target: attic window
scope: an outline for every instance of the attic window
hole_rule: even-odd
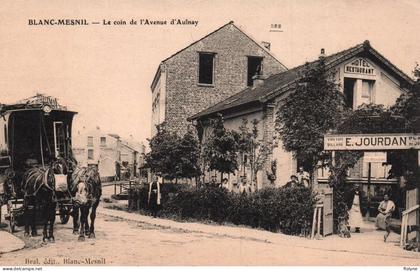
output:
[[[214,59],[214,53],[199,53],[199,84],[203,84],[212,85],[213,83],[213,79]]]
[[[262,62],[263,58],[261,57],[248,56],[248,69],[247,86],[253,86],[253,76],[257,74],[260,75],[262,74]]]

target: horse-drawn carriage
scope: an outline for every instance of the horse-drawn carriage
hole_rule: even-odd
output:
[[[5,216],[11,232],[15,232],[15,227],[31,223],[43,221],[42,204],[38,199],[29,199],[35,196],[46,186],[50,188],[57,206],[55,211],[59,214],[62,223],[67,223],[72,209],[71,197],[67,185],[70,174],[67,163],[73,160],[71,146],[71,133],[72,121],[76,112],[69,111],[64,107],[58,104],[56,99],[42,95],[38,95],[11,105],[0,104],[0,129],[4,131],[0,135],[0,181],[1,185],[0,192],[1,205],[7,204],[7,212]],[[49,171],[47,175],[35,175],[46,170],[31,170],[37,168],[48,168],[54,165],[53,169]],[[28,221],[28,207],[34,215],[33,221]],[[46,179],[53,175],[53,187]],[[35,182],[27,182],[29,177],[35,178]],[[49,196],[45,192],[43,196]]]

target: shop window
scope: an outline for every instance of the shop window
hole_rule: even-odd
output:
[[[199,53],[199,83],[202,84],[206,84],[210,85],[213,84],[214,64],[214,54],[212,53]]]
[[[372,103],[372,97],[374,81],[368,80],[362,80],[362,92],[361,90],[362,103],[364,103],[368,104]]]
[[[248,62],[247,81],[247,86],[253,86],[253,76],[262,74],[262,62],[263,58],[261,57],[255,57],[249,56],[248,58]]]
[[[94,150],[92,149],[88,149],[88,158],[89,160],[93,160],[94,158]]]
[[[348,78],[344,78],[344,91],[343,91],[345,103],[348,107],[353,109],[354,99],[354,91],[356,84],[356,79]]]
[[[4,134],[5,142],[7,145],[8,141],[7,128],[6,124],[5,123],[4,128]]]
[[[100,137],[100,145],[104,147],[106,147],[106,137]]]
[[[87,141],[87,145],[89,146],[93,146],[93,137],[92,136],[88,136]]]

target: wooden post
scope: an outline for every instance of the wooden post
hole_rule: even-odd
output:
[[[417,182],[417,204],[420,205],[420,150],[418,150],[417,165],[416,184]],[[419,208],[416,212],[417,219],[416,223],[418,228],[420,228],[420,210]],[[420,231],[418,230],[416,234],[416,240],[418,244],[420,241]]]
[[[317,212],[318,208],[315,206],[314,210],[313,219],[312,228],[311,235],[311,239],[313,239],[315,234],[316,220]]]
[[[368,165],[368,177],[367,194],[367,214],[366,212],[367,221],[369,221],[370,215],[371,199],[370,195],[371,191],[371,162],[369,162]]]
[[[317,239],[320,239],[321,238],[320,231],[321,215],[321,208],[323,208],[318,206],[318,212],[317,216],[318,214],[317,229]]]

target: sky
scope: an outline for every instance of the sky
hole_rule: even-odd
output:
[[[291,68],[318,57],[322,47],[328,55],[363,42],[368,39],[373,47],[411,77],[414,64],[420,61],[418,26],[420,25],[420,1],[362,0],[327,1],[295,0],[195,0],[150,1],[118,0],[30,1],[2,0],[0,11],[0,103],[10,103],[40,93],[57,97],[60,103],[77,112],[74,122],[74,130],[99,126],[102,130],[143,141],[151,135],[151,93],[150,86],[160,61],[232,20],[233,22],[256,40],[271,42],[271,52],[287,67]],[[29,25],[29,19],[87,19],[89,26],[51,26]],[[132,19],[138,22],[142,19],[169,21],[175,19],[198,21],[198,25],[129,25]],[[269,32],[271,24],[281,24],[281,32]],[[113,25],[113,21],[125,20],[128,25]],[[103,25],[103,20],[111,21],[111,25]]]

